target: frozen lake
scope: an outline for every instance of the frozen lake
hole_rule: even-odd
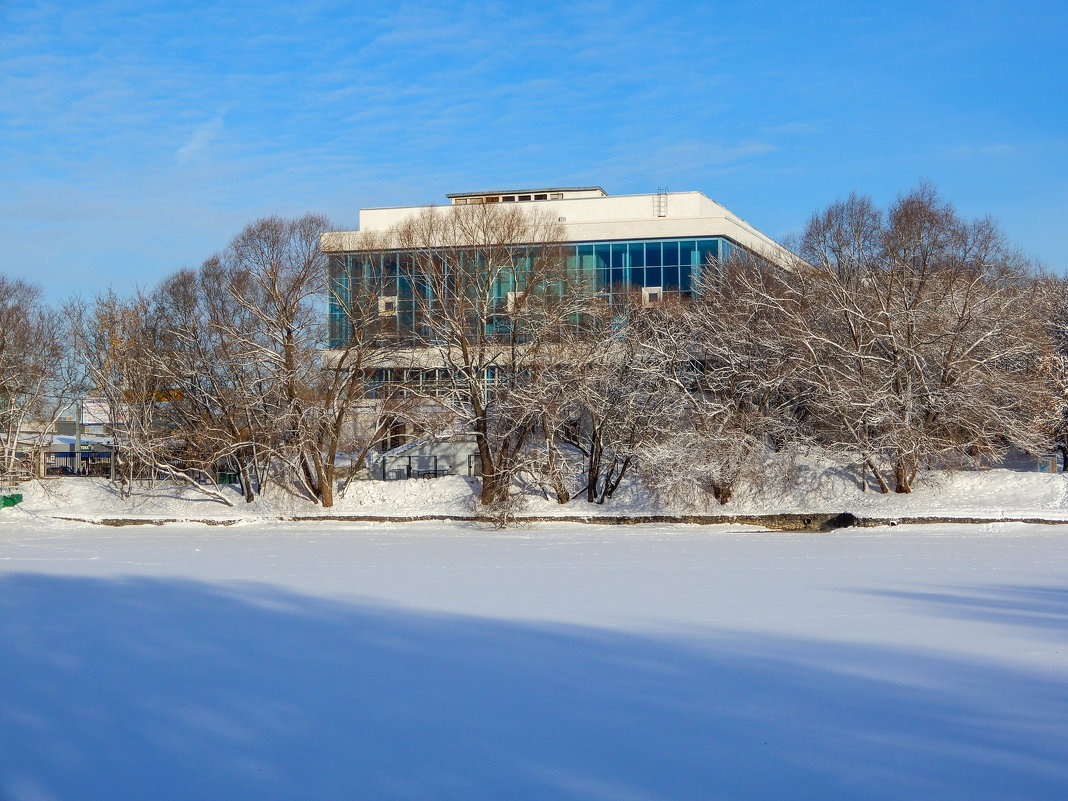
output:
[[[766,533],[734,527],[547,525],[501,533],[459,524],[374,525],[329,523],[103,528],[52,523],[0,527],[0,797],[20,801],[57,799],[324,798],[454,799],[1057,798],[1068,783],[1068,528],[1023,525],[906,527],[813,534]]]

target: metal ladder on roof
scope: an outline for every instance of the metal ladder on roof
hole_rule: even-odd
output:
[[[655,200],[655,209],[657,217],[666,217],[668,212],[668,187],[662,186],[658,188]]]

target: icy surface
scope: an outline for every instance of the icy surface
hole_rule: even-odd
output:
[[[503,534],[468,524],[241,523],[228,527],[187,524],[117,529],[56,521],[33,507],[0,520],[0,798],[22,801],[119,798],[392,799],[1054,799],[1068,786],[1068,527],[1009,524],[847,530],[832,534],[783,534],[733,527],[544,524]]]

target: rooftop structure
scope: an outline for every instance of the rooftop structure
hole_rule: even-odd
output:
[[[573,187],[569,188],[554,188],[507,190],[491,190],[483,192],[455,193],[445,195],[456,205],[479,203],[506,202],[526,202],[569,199],[589,197],[604,197],[608,194],[600,187]]]
[[[533,208],[550,213],[560,224],[564,241],[573,243],[657,239],[692,239],[718,237],[754,253],[786,259],[791,255],[776,242],[718,203],[700,192],[665,192],[611,196],[599,187],[521,189],[446,194],[452,205],[479,203],[531,203]],[[358,218],[358,232],[387,232],[414,215],[423,211],[427,206],[361,208]],[[323,235],[323,250],[329,253],[352,252],[360,248],[357,232],[332,232]]]

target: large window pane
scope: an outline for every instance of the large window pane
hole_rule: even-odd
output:
[[[616,243],[611,246],[611,268],[621,268],[626,266],[627,246],[625,243]]]
[[[675,265],[679,264],[679,242],[663,242],[663,265]]]
[[[712,239],[706,240],[699,240],[697,244],[699,256],[698,265],[702,267],[706,266],[710,263],[710,259],[718,259],[719,255],[718,240]]]
[[[644,286],[655,287],[662,286],[662,269],[658,267],[647,267]]]
[[[598,269],[604,269],[608,267],[610,263],[610,246],[605,244],[595,246],[595,258]]]
[[[679,285],[679,267],[675,266],[666,266],[662,268],[662,285],[665,290],[672,289],[677,289]]]
[[[686,292],[691,291],[691,267],[688,265],[682,265],[680,268],[680,275],[679,286],[680,290]]]
[[[646,266],[658,266],[662,264],[661,257],[661,243],[657,242],[652,243],[646,243]]]
[[[581,275],[591,279],[595,277],[594,260],[594,249],[593,245],[578,245],[577,251],[579,262],[579,267]]]
[[[636,242],[631,242],[629,248],[630,267],[644,267],[645,263],[645,247],[644,243]]]
[[[696,243],[693,241],[684,241],[680,243],[680,259],[679,264],[684,265],[693,265],[697,256]]]

